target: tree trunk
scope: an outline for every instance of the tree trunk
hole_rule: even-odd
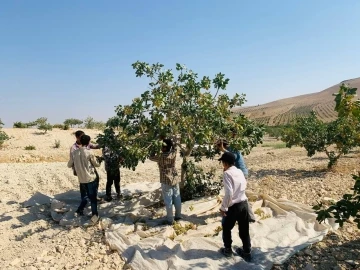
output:
[[[191,154],[192,149],[187,148],[184,154],[183,155],[183,159],[181,167],[181,181],[180,185],[182,189],[183,188],[186,180],[185,178],[186,174],[186,164]]]

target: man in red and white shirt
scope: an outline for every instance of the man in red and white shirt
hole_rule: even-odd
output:
[[[70,149],[70,153],[71,153],[75,150],[79,149],[81,146],[80,139],[85,133],[83,131],[79,130],[75,132],[76,141],[75,142],[71,147]],[[96,144],[89,143],[89,145],[85,147],[88,149],[98,149],[100,148],[99,145],[94,145]]]
[[[243,244],[243,248],[237,248],[236,251],[244,260],[251,261],[251,243],[249,231],[249,212],[247,198],[245,192],[247,184],[246,180],[242,171],[235,166],[235,155],[230,152],[225,152],[219,160],[221,161],[224,168],[223,182],[225,193],[220,210],[222,217],[222,227],[224,247],[220,250],[226,257],[232,256],[232,240],[231,231],[235,225],[236,221],[238,222],[239,234]]]

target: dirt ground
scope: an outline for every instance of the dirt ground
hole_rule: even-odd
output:
[[[103,232],[96,227],[90,228],[65,228],[56,224],[51,218],[48,206],[23,207],[23,203],[38,191],[49,196],[78,190],[78,180],[66,166],[70,147],[75,141],[73,130],[66,131],[58,130],[49,131],[48,134],[41,134],[35,129],[3,129],[11,138],[0,151],[0,269],[121,269],[123,264],[120,256],[109,249],[104,242]],[[338,199],[353,186],[352,173],[356,173],[358,169],[359,152],[355,151],[341,159],[337,167],[331,171],[326,170],[327,162],[325,155],[318,154],[311,158],[307,157],[305,150],[298,148],[288,149],[283,147],[283,143],[267,139],[263,146],[256,147],[245,159],[250,172],[249,179],[249,189],[257,192],[266,193],[277,198],[285,198],[313,206],[324,197]],[[354,223],[349,222],[342,229],[330,234],[322,241],[295,255],[282,265],[273,267],[277,269],[360,269],[360,248],[359,231]],[[138,166],[136,171],[121,169],[121,184],[159,181],[157,165],[149,161]],[[206,170],[215,167],[220,177],[222,169],[217,161],[205,160],[200,163]],[[105,172],[102,164],[100,171],[101,182],[100,189],[105,190]],[[92,138],[96,137],[97,131],[85,130]],[[55,140],[60,140],[60,148],[54,148]],[[24,150],[29,145],[35,146],[36,150]]]

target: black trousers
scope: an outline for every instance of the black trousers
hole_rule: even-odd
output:
[[[244,202],[237,203],[229,207],[228,211],[222,220],[222,224],[223,240],[225,248],[231,248],[232,242],[232,238],[231,231],[234,227],[237,220],[238,223],[239,235],[242,241],[243,245],[243,250],[247,253],[251,251],[251,244],[249,230],[249,219],[248,206],[247,201],[242,201]]]
[[[119,194],[120,194],[120,170],[118,169],[116,170],[111,170],[107,171],[107,177],[106,190],[106,194],[107,196],[111,196],[111,191],[112,185],[114,182],[116,193]]]

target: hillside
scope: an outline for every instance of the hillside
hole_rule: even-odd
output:
[[[304,116],[309,114],[313,110],[318,114],[319,118],[326,122],[334,120],[336,117],[336,113],[334,110],[335,103],[333,94],[338,92],[339,87],[342,83],[346,83],[353,87],[360,88],[360,78],[356,78],[341,82],[320,92],[288,98],[275,101],[261,105],[242,108],[237,108],[233,110],[236,113],[241,113],[261,124],[270,125],[270,126],[287,124],[293,119],[298,116]]]

